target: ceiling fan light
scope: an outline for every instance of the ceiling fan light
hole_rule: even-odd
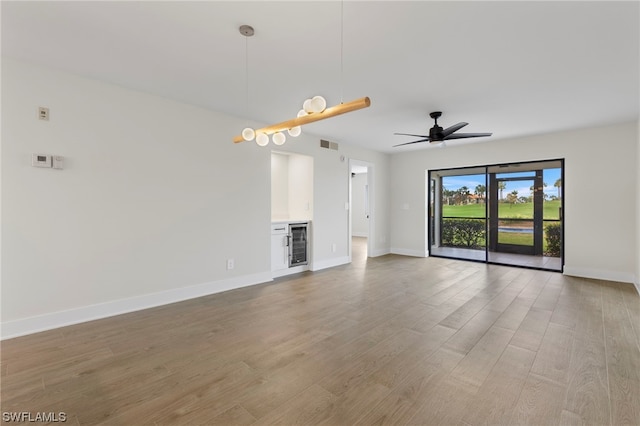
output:
[[[311,107],[312,99],[306,99],[303,104],[303,110],[309,114],[313,112],[312,105]]]
[[[298,118],[304,116],[308,115],[308,113],[303,109],[302,109],[298,112],[297,116]]]
[[[310,106],[311,110],[315,113],[319,113],[325,110],[326,108],[326,100],[321,96],[316,96],[311,99]]]
[[[248,127],[242,130],[242,136],[245,141],[250,141],[254,139],[255,137],[255,133],[254,129]]]
[[[268,136],[264,133],[257,133],[255,140],[258,145],[263,147],[267,145],[269,141],[269,140]]]
[[[286,139],[285,135],[281,132],[277,132],[273,134],[272,139],[275,145],[282,145],[285,143]]]
[[[288,130],[288,134],[293,137],[296,137],[300,135],[301,133],[301,126],[296,126],[289,129]]]

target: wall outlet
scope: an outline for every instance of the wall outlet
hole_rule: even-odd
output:
[[[234,259],[227,259],[227,270],[231,270],[234,269]]]
[[[335,253],[337,249],[337,247],[336,243],[333,243],[331,247],[332,252]]]

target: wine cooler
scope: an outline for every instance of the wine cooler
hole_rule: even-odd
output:
[[[289,225],[288,243],[289,241],[289,266],[291,267],[301,265],[306,265],[308,262],[308,223],[293,223]]]

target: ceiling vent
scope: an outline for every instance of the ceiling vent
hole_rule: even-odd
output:
[[[334,142],[326,141],[328,140],[322,140],[321,138],[320,142],[320,146],[323,148],[335,150],[337,151],[339,146],[338,143]]]

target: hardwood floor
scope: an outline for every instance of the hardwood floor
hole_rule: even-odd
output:
[[[354,263],[326,270],[281,278],[274,282],[5,341],[1,348],[1,408],[3,412],[66,412],[69,424],[141,425],[146,424],[324,424],[328,425],[423,424],[479,425],[484,424],[574,424],[605,425],[640,424],[640,299],[632,285],[566,277],[561,274],[437,258],[415,258],[391,255],[370,259],[358,254],[363,240],[354,239]]]

